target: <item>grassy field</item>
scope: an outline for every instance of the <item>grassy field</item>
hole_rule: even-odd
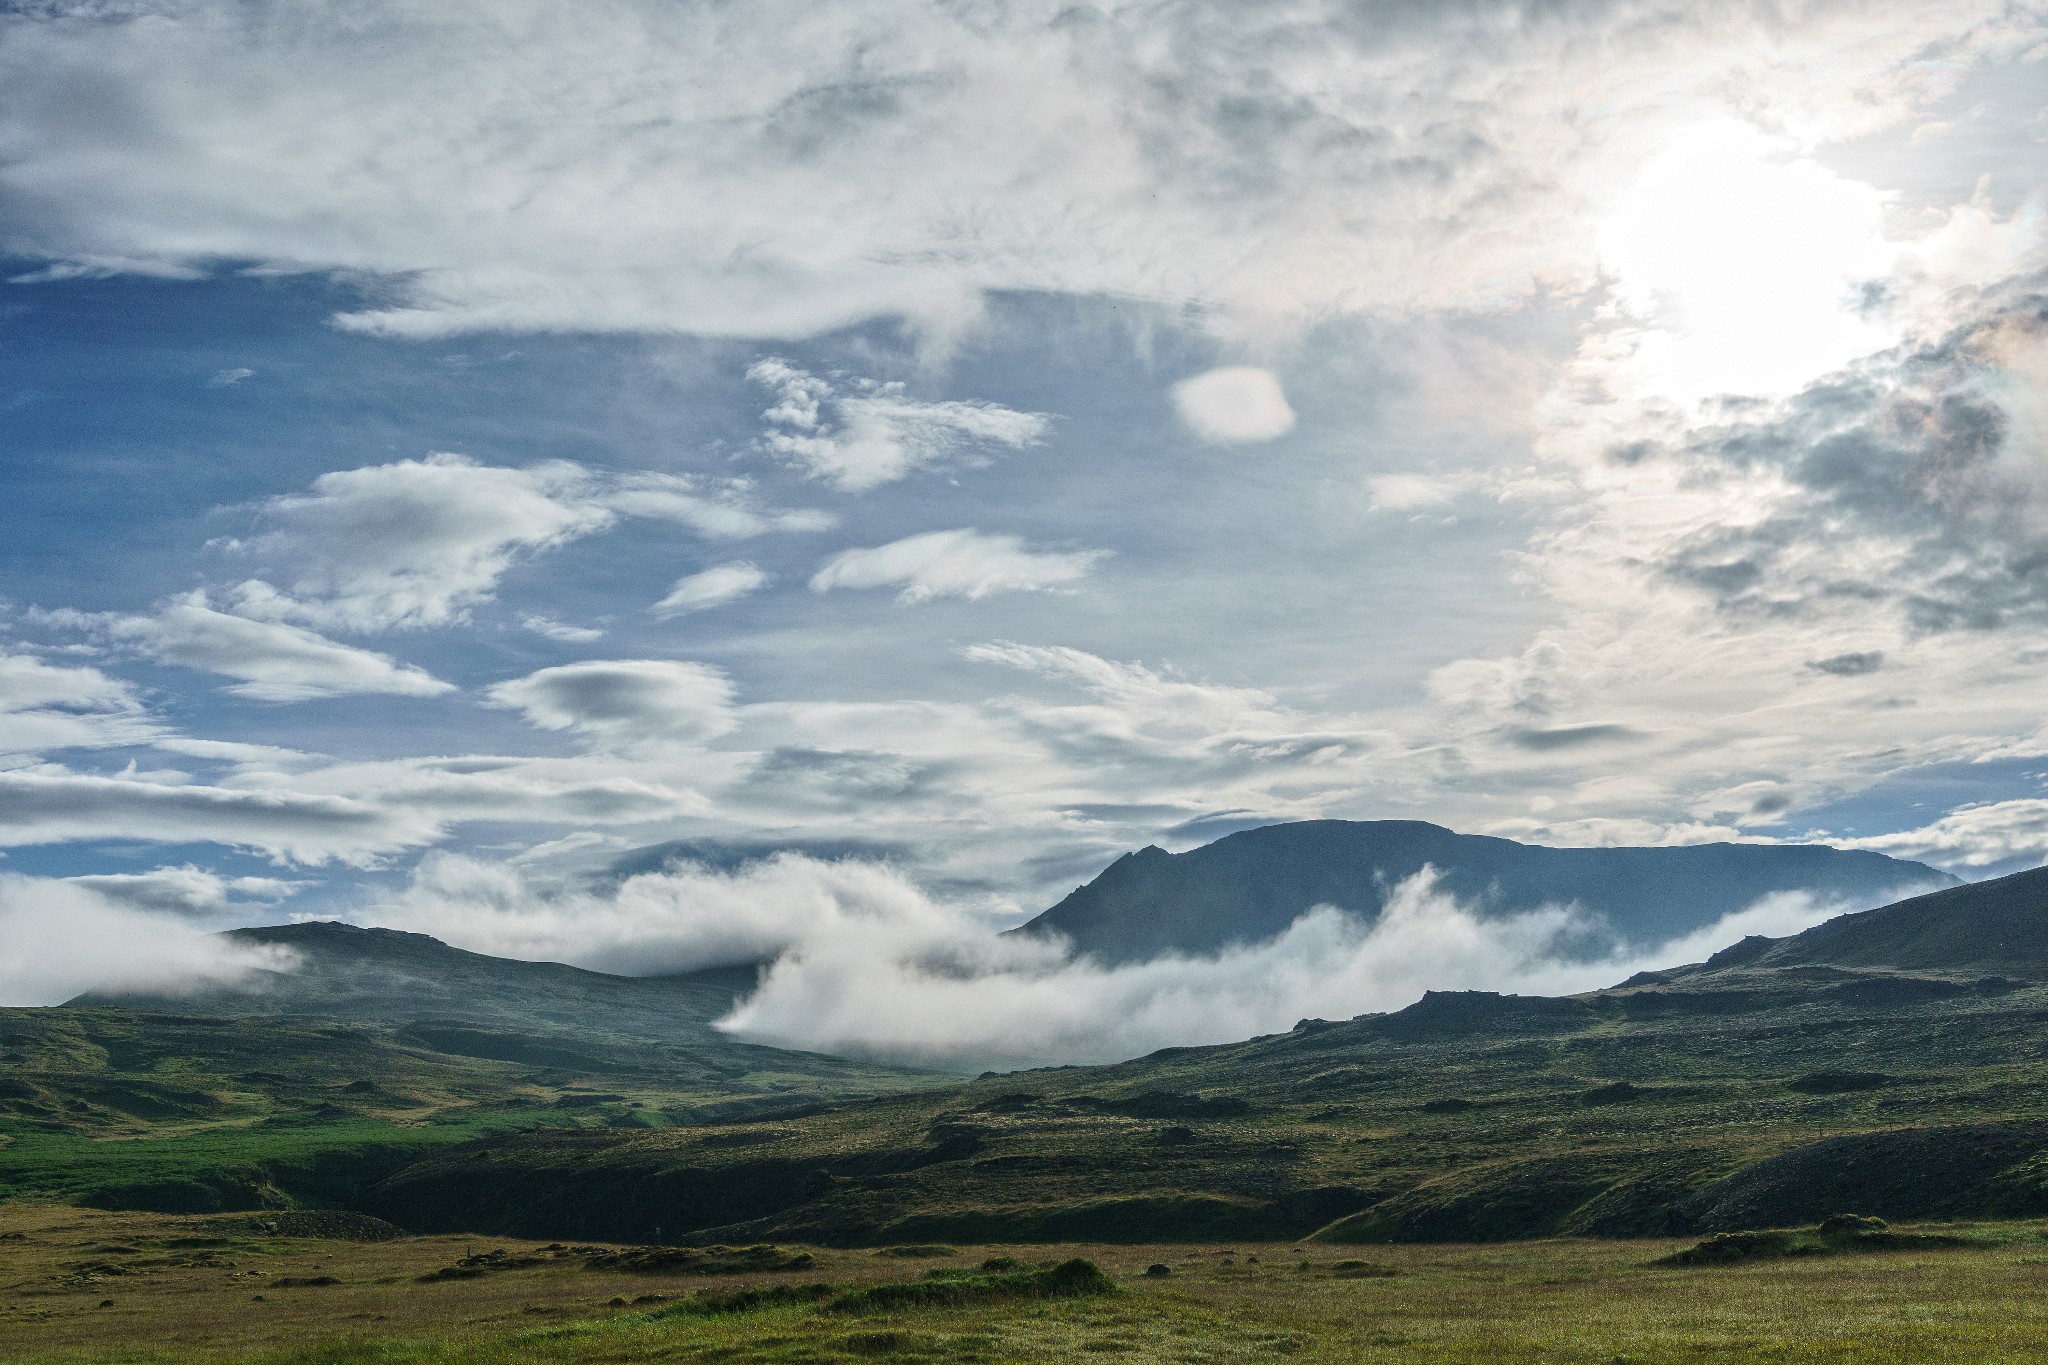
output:
[[[169,1217],[17,1203],[0,1207],[0,1357],[12,1362],[291,1362],[295,1365],[397,1365],[401,1362],[852,1361],[1483,1361],[2033,1361],[2048,1352],[2048,1225],[2007,1223],[1943,1227],[1960,1245],[1698,1267],[1664,1263],[1688,1241],[1575,1241],[1373,1248],[1368,1259],[1321,1245],[949,1247],[704,1254],[684,1268],[586,1267],[600,1249],[446,1236],[350,1241],[280,1235],[247,1216]],[[1115,1286],[1073,1297],[1010,1297],[1001,1289],[1077,1255],[1098,1264]],[[928,1303],[920,1286],[962,1284],[968,1303]],[[891,1296],[858,1293],[877,1283],[912,1286]],[[1021,1269],[979,1270],[993,1256],[1021,1262]]]

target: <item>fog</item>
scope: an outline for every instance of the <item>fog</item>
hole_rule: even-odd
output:
[[[1575,907],[1555,906],[1512,917],[1485,919],[1440,890],[1430,868],[1394,887],[1378,920],[1368,924],[1328,906],[1312,909],[1276,939],[1209,957],[1170,957],[1115,968],[1072,956],[1063,942],[1001,934],[980,917],[934,900],[887,864],[783,854],[731,870],[684,865],[595,888],[545,887],[515,868],[446,855],[428,860],[404,894],[375,908],[374,922],[426,932],[475,950],[628,974],[659,974],[738,962],[767,962],[757,986],[717,1025],[738,1038],[780,1046],[969,1069],[1124,1059],[1168,1045],[1219,1043],[1287,1029],[1303,1017],[1338,1018],[1405,1007],[1429,989],[1557,995],[1612,984],[1639,970],[1698,960],[1750,933],[1790,934],[1846,909],[1799,894],[1773,896],[1698,932],[1637,955],[1567,961],[1561,947],[1588,927]]]
[[[140,909],[102,890],[61,880],[0,873],[0,1006],[43,1006],[60,1004],[87,990],[134,991],[173,995],[203,988],[236,985],[261,969],[282,970],[295,964],[296,956],[280,948],[244,944],[207,931],[187,918]]]

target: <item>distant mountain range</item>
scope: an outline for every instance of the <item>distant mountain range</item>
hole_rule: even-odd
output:
[[[1569,945],[1591,960],[1625,949],[1654,946],[1703,928],[1774,893],[1802,892],[1858,910],[1921,890],[1958,885],[1958,879],[1924,864],[1816,845],[1717,844],[1676,847],[1552,848],[1472,835],[1417,821],[1309,821],[1248,830],[1177,855],[1152,846],[1123,857],[1017,932],[1062,935],[1081,953],[1111,964],[1139,961],[1169,953],[1204,954],[1272,938],[1315,905],[1330,905],[1369,920],[1377,917],[1391,889],[1428,866],[1440,873],[1439,888],[1485,917],[1509,916],[1553,904],[1576,904],[1588,915],[1588,931]]]

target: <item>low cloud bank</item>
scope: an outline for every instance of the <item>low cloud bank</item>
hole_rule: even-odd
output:
[[[1790,934],[1847,909],[1796,893],[1771,896],[1709,927],[1644,953],[1590,961],[1566,959],[1565,947],[1589,927],[1575,908],[1551,907],[1515,917],[1484,919],[1439,890],[1433,868],[1400,883],[1370,926],[1327,906],[1311,910],[1276,939],[1205,958],[1167,958],[1114,968],[1071,957],[1063,943],[1000,934],[967,912],[935,902],[887,865],[784,854],[729,871],[685,865],[595,889],[544,888],[515,869],[446,854],[428,859],[407,891],[374,911],[375,922],[427,932],[475,950],[631,974],[667,973],[732,962],[770,961],[757,988],[718,1026],[748,1041],[861,1056],[973,1067],[1118,1060],[1166,1046],[1226,1042],[1285,1029],[1302,1017],[1338,1018],[1405,1007],[1430,988],[1557,994],[1604,986],[1645,968],[1696,961],[1750,933]]]
[[[174,994],[244,982],[260,969],[283,970],[295,965],[296,957],[286,950],[240,943],[206,931],[186,919],[139,909],[107,890],[60,880],[0,874],[0,1006],[53,1006],[89,990]]]

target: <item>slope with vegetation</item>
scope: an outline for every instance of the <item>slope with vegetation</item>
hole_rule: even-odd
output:
[[[60,1009],[0,1009],[0,1195],[62,1196],[110,1207],[175,1210],[351,1204],[374,1184],[433,1149],[506,1132],[643,1129],[877,1095],[944,1079],[907,1070],[737,1043],[708,1026],[735,993],[731,975],[641,980],[468,954],[423,936],[318,924],[237,933],[292,948],[302,964],[246,991],[221,990],[183,998],[91,998]]]
[[[836,1245],[904,1241],[1186,1241],[1309,1237],[1338,1242],[1493,1240],[1557,1235],[1666,1235],[1802,1223],[1845,1212],[1903,1218],[2048,1215],[2048,870],[1938,893],[1780,941],[1751,940],[1695,967],[1642,975],[1612,989],[1560,1000],[1443,992],[1392,1015],[1304,1022],[1290,1032],[1224,1047],[1173,1049],[1118,1066],[1049,1068],[779,1118],[655,1132],[535,1133],[435,1152],[379,1183],[361,1207],[407,1226],[618,1238],[797,1238]]]

